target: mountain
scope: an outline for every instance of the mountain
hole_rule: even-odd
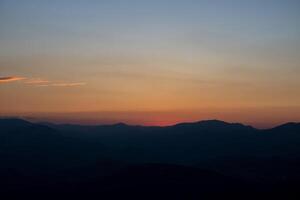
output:
[[[183,123],[172,126],[158,127],[130,126],[122,123],[110,125],[86,126],[82,125],[54,124],[47,123],[39,124],[30,123],[22,120],[12,119],[3,119],[0,123],[0,128],[5,125],[7,130],[12,126],[15,131],[20,127],[26,135],[38,132],[45,134],[51,133],[50,139],[46,139],[47,144],[51,143],[51,138],[55,137],[57,141],[67,140],[81,141],[81,143],[96,143],[103,148],[101,153],[115,160],[124,160],[132,162],[164,162],[178,164],[190,164],[197,165],[198,163],[209,162],[213,160],[220,160],[228,158],[251,157],[294,157],[300,155],[300,134],[299,129],[300,125],[296,123],[290,123],[266,130],[259,130],[252,127],[237,123],[229,123],[217,120],[209,120],[190,123]],[[26,138],[30,141],[33,139]],[[60,137],[65,139],[58,139]]]
[[[111,125],[90,126],[74,125],[58,125],[52,124],[51,127],[60,131],[64,136],[77,138],[89,141],[100,141],[114,159],[123,159],[127,161],[138,162],[165,162],[179,164],[191,164],[195,165],[199,163],[210,162],[217,159],[220,160],[227,158],[252,157],[296,156],[299,152],[300,134],[296,134],[298,125],[287,130],[281,131],[277,128],[266,130],[259,130],[252,127],[237,123],[231,123],[215,120],[209,120],[192,123],[183,123],[172,126],[162,127],[154,127],[132,126],[123,124]],[[294,130],[291,135],[290,130]]]
[[[44,125],[32,123],[19,119],[0,119],[0,164],[1,162],[0,171],[0,178],[11,172],[28,176],[36,175],[42,173],[51,173],[57,170],[61,170],[63,168],[68,168],[85,165],[92,162],[96,162],[101,153],[102,149],[98,142],[88,141],[82,141],[81,139],[64,136],[60,132],[60,131]]]
[[[296,186],[300,184],[300,123],[288,123],[271,129],[261,130],[238,123],[231,123],[215,120],[200,121],[193,123],[183,123],[172,126],[158,127],[133,126],[122,124],[91,126],[43,123],[33,123],[20,119],[0,119],[0,189],[8,193],[20,194],[24,192],[56,193],[58,192],[74,198],[78,195],[87,195],[91,193],[96,196],[118,194],[126,196],[137,194],[153,193],[155,198],[160,194],[166,198],[170,197],[183,199],[184,194],[199,198],[203,194],[219,193],[242,194],[238,192],[253,194],[260,192],[267,194],[275,194],[275,192],[281,192],[285,194],[294,194]]]
[[[288,123],[278,126],[274,128],[270,129],[270,131],[275,132],[289,133],[300,134],[300,123],[299,123],[292,122]]]
[[[32,124],[29,122],[21,119],[13,118],[0,118],[0,127],[1,129],[5,128],[9,128],[24,127],[29,126]]]
[[[217,120],[204,120],[206,121],[202,121],[191,123],[181,123],[174,126],[172,127],[177,128],[197,128],[203,130],[212,131],[223,130],[221,131],[228,130],[255,130],[254,128],[250,126],[246,126],[242,124],[238,123],[228,123],[223,121]]]

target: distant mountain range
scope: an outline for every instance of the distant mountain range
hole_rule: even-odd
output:
[[[141,191],[155,191],[160,194],[169,195],[173,187],[183,192],[172,196],[189,195],[197,197],[200,185],[203,192],[214,191],[235,193],[233,188],[242,187],[241,191],[247,188],[258,192],[260,187],[265,187],[271,194],[279,187],[279,191],[293,193],[292,189],[300,183],[300,123],[287,123],[271,129],[261,130],[238,123],[231,123],[215,120],[210,120],[191,123],[183,123],[172,126],[160,127],[133,126],[122,124],[91,126],[63,124],[39,123],[33,123],[20,119],[0,119],[0,187],[5,192],[33,192],[37,187],[41,191],[47,191],[51,190],[63,192],[67,195],[75,187],[82,195],[89,191],[93,193],[99,192],[108,195],[117,191],[128,194],[137,188]]]

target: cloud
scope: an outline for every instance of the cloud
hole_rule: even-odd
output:
[[[5,77],[0,77],[0,84],[10,82],[22,80],[27,79],[24,81],[22,81],[22,83],[30,85],[33,85],[41,87],[47,87],[51,86],[56,87],[69,87],[86,85],[86,83],[84,82],[74,82],[56,81],[51,81],[46,79],[40,78],[28,78],[17,76],[9,76]]]
[[[28,84],[46,84],[50,82],[50,81],[39,78],[31,78],[33,79],[30,79],[24,83]]]
[[[34,85],[40,87],[66,87],[81,86],[87,84],[84,82],[73,82],[57,81],[51,81],[46,79],[38,78],[30,78],[32,79],[27,79],[29,80],[24,82],[27,84],[29,84]]]
[[[22,80],[27,78],[23,77],[15,76],[9,76],[7,77],[0,77],[0,83],[5,83],[10,82]]]
[[[55,83],[50,85],[53,86],[62,87],[66,87],[79,86],[86,85],[86,83],[82,82],[78,82],[74,83]]]
[[[35,86],[42,87],[47,87],[51,85],[48,84],[39,84]]]
[[[74,83],[60,83],[44,84],[40,84],[36,86],[43,87],[52,87],[50,86],[57,87],[68,87],[79,86],[86,85],[86,83],[84,82],[78,82]]]

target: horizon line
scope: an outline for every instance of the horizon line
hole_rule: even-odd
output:
[[[32,123],[36,124],[47,123],[55,125],[63,125],[84,126],[90,126],[88,127],[97,126],[109,126],[122,125],[136,127],[159,127],[157,128],[171,127],[183,124],[195,124],[203,122],[212,122],[210,121],[222,122],[228,124],[238,124],[249,127],[259,130],[266,130],[271,129],[292,123],[295,124],[300,124],[300,121],[286,121],[286,122],[275,125],[269,128],[259,128],[245,123],[237,122],[229,122],[225,120],[215,119],[206,119],[194,121],[183,121],[168,125],[150,125],[136,124],[126,123],[121,121],[112,123],[103,123],[87,124],[81,123],[83,124],[77,123],[70,123],[58,122],[60,123],[55,122],[51,122],[51,120],[41,120],[33,119],[35,120],[27,119],[25,118],[27,117],[16,117],[18,116],[6,117],[0,116],[0,120],[5,119],[14,119],[23,120]]]

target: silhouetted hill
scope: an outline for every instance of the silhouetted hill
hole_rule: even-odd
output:
[[[288,123],[278,126],[274,128],[270,129],[270,131],[275,132],[290,133],[300,134],[300,123],[297,123],[291,122],[289,123]]]
[[[217,120],[209,120],[192,123],[183,123],[172,126],[164,127],[154,127],[132,126],[120,123],[121,124],[91,126],[77,125],[68,125],[46,124],[57,131],[63,137],[80,139],[86,142],[97,142],[101,144],[105,150],[103,153],[116,160],[124,160],[134,162],[165,162],[179,164],[194,164],[215,160],[221,160],[226,158],[253,157],[266,157],[283,156],[294,157],[298,155],[300,151],[299,147],[300,143],[299,125],[295,123],[286,124],[272,129],[264,130],[259,130],[252,127],[237,123],[229,123]]]
[[[69,197],[75,197],[91,193],[99,197],[103,195],[125,195],[152,193],[157,200],[157,195],[181,199],[185,199],[184,196],[197,197],[202,194],[238,194],[237,190],[252,194],[259,192],[267,194],[274,194],[279,191],[285,194],[294,194],[296,186],[300,184],[300,140],[299,123],[289,123],[267,130],[259,130],[252,127],[237,123],[231,123],[215,120],[210,120],[191,123],[183,123],[172,126],[160,127],[131,126],[122,123],[110,125],[89,126],[77,125],[62,125],[47,123],[33,123],[19,119],[0,119],[0,188],[6,192],[22,192],[59,193],[65,194]]]
[[[0,178],[7,175],[7,173],[19,174],[21,176],[34,176],[41,173],[45,174],[54,172],[63,168],[70,168],[70,167],[86,165],[94,160],[96,162],[97,156],[101,154],[102,147],[98,142],[88,141],[83,141],[77,138],[67,137],[60,133],[60,131],[50,127],[43,125],[31,123],[20,119],[0,119],[0,164],[1,162],[0,171]]]
[[[16,118],[0,118],[0,127],[2,131],[1,133],[6,133],[8,129],[9,130],[14,130],[18,128],[25,128],[33,126],[43,126],[41,125],[40,125],[32,123],[31,122]]]
[[[178,128],[197,128],[199,129],[212,131],[221,130],[222,128],[222,131],[229,130],[255,130],[254,128],[250,126],[246,126],[242,124],[238,123],[228,123],[223,121],[217,120],[204,120],[206,121],[202,121],[191,123],[181,123],[173,126],[173,127]]]
[[[7,128],[18,127],[22,127],[29,126],[32,124],[29,122],[21,119],[15,118],[0,118],[0,127],[2,128],[9,127]]]

